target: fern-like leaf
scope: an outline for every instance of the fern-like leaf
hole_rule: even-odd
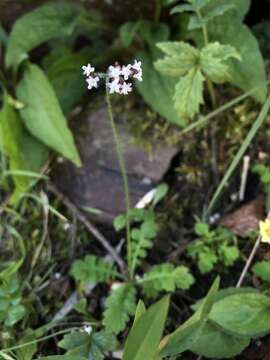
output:
[[[147,256],[147,251],[151,248],[153,244],[153,239],[157,236],[158,227],[153,216],[149,216],[149,218],[145,220],[142,224],[140,228],[133,229],[131,235],[132,240],[131,247],[131,266],[132,273],[133,275],[136,267],[141,264],[141,260]]]
[[[71,273],[75,280],[82,283],[101,283],[105,282],[110,281],[120,276],[115,267],[110,263],[103,258],[99,258],[93,255],[88,255],[82,260],[76,260],[73,264],[71,269]]]
[[[194,283],[194,279],[190,272],[188,268],[184,266],[180,266],[176,267],[172,264],[168,263],[163,263],[165,264],[156,265],[151,268],[143,277],[139,282],[142,285],[144,293],[149,297],[153,297],[157,295],[161,291],[173,292],[177,289],[187,289]]]
[[[136,289],[131,285],[127,284],[123,284],[112,292],[110,296],[107,299],[105,305],[106,309],[104,313],[103,324],[108,332],[116,334],[120,332],[125,329],[126,324],[128,321],[130,316],[135,314],[136,306]]]

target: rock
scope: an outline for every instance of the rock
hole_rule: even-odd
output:
[[[58,165],[54,175],[55,182],[59,189],[64,193],[79,207],[88,207],[100,209],[103,213],[98,219],[109,222],[117,215],[125,211],[125,206],[123,192],[123,184],[116,153],[111,129],[107,114],[107,107],[102,107],[98,110],[94,111],[87,116],[73,121],[71,125],[81,157],[83,165],[81,168],[77,168],[67,161],[64,161]],[[118,131],[124,151],[125,162],[128,175],[132,207],[135,206],[138,201],[161,180],[168,169],[172,159],[177,154],[177,149],[163,144],[158,144],[154,145],[151,158],[144,149],[132,143],[132,138],[125,128],[124,123],[121,119],[116,119]]]
[[[265,218],[265,196],[260,196],[252,201],[244,205],[232,213],[225,216],[220,220],[219,225],[229,228],[232,232],[239,236],[243,237],[247,236],[248,233],[253,230],[257,230],[259,226],[259,221]]]

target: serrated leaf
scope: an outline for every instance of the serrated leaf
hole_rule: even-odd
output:
[[[7,94],[4,95],[4,106],[0,113],[0,147],[9,158],[9,167],[10,171],[29,171],[38,173],[41,167],[45,163],[47,156],[46,148],[32,137],[25,129],[22,122],[17,113],[9,103]],[[22,193],[26,191],[33,181],[34,180],[30,177],[19,175],[13,175],[14,185],[15,183],[15,189],[10,202],[16,202]]]
[[[27,59],[29,51],[50,39],[71,35],[76,25],[78,17],[80,13],[80,8],[74,4],[60,3],[62,4],[55,4],[51,3],[40,7],[20,18],[15,24],[10,35],[6,56],[6,66],[16,68],[23,60]]]
[[[131,269],[133,273],[136,268],[147,255],[148,250],[153,246],[153,240],[157,234],[158,230],[158,226],[153,217],[149,217],[151,218],[145,220],[140,227],[141,228],[136,228],[132,230],[131,235]]]
[[[217,326],[213,321],[208,321],[205,325],[200,335],[196,341],[191,345],[190,349],[192,352],[207,358],[214,359],[230,359],[235,356],[241,353],[249,344],[251,338],[236,337],[227,333],[219,326]]]
[[[265,281],[270,282],[270,261],[259,261],[261,262],[257,262],[252,268],[252,272],[254,273],[260,278]]]
[[[159,346],[159,353],[160,357],[171,356],[180,354],[190,348],[193,343],[197,340],[201,333],[209,317],[210,312],[214,303],[216,295],[218,291],[220,279],[216,278],[202,304],[192,317],[191,317],[185,322],[181,325],[172,333],[163,338]]]
[[[127,284],[123,284],[115,290],[113,290],[109,297],[106,300],[105,307],[106,309],[103,316],[103,324],[109,333],[117,334],[125,329],[125,327],[131,315],[134,315],[136,308],[136,292],[135,288],[131,285]]]
[[[168,263],[163,263],[165,264],[156,265],[152,267],[149,271],[145,273],[143,277],[139,282],[143,287],[143,291],[147,294],[151,296],[153,293],[157,293],[161,291],[173,292],[177,289],[187,289],[194,283],[194,279],[187,268],[184,266],[180,266],[176,267],[172,264]]]
[[[114,280],[119,274],[116,269],[114,265],[102,258],[99,258],[93,255],[88,255],[82,260],[77,260],[72,264],[71,273],[75,280],[84,283],[94,283],[96,284]]]
[[[214,82],[218,83],[222,83],[226,81],[231,79],[230,72],[230,68],[229,64],[227,60],[231,58],[238,59],[236,60],[241,60],[241,56],[238,53],[235,48],[229,45],[222,45],[217,42],[213,42],[206,46],[202,49],[200,55],[200,59],[201,69],[206,76],[207,77]]]
[[[160,49],[167,55],[164,59],[161,59],[155,62],[155,66],[157,70],[166,75],[173,76],[182,76],[186,74],[191,69],[195,66],[198,61],[199,55],[199,51],[192,46],[187,43],[183,42],[166,42],[162,43],[158,43],[157,46]]]
[[[251,337],[260,336],[270,331],[270,298],[262,294],[256,293],[248,293],[244,294],[235,294],[227,297],[216,302],[213,307],[210,314],[210,319],[214,321],[223,328],[226,332],[240,336],[249,336]]]
[[[124,352],[123,356],[123,360],[139,360],[144,359],[151,360],[155,360],[157,355],[159,342],[162,335],[167,315],[169,304],[169,297],[166,297],[154,304],[141,315],[132,328],[129,334],[125,344]]]
[[[175,90],[174,99],[175,107],[180,116],[184,118],[192,118],[195,114],[199,112],[200,105],[204,103],[203,98],[203,84],[205,79],[200,70],[195,68],[193,68],[183,77],[179,81],[176,85]]]
[[[67,125],[67,122],[63,114],[53,89],[47,78],[41,69],[35,65],[28,65],[23,77],[23,78],[17,87],[17,98],[24,104],[24,108],[20,109],[20,113],[28,130],[43,143],[55,150],[79,166],[81,163],[73,138],[72,134]]]
[[[173,97],[176,80],[171,78],[167,76],[162,75],[154,68],[153,63],[157,59],[146,53],[139,53],[136,57],[142,61],[143,74],[144,74],[142,82],[136,82],[136,86],[139,92],[144,99],[147,104],[155,111],[167,120],[172,123],[181,126],[185,126],[185,120],[179,116],[174,108]]]

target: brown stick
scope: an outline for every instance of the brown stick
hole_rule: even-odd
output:
[[[54,185],[50,183],[48,186],[49,191],[58,197],[67,208],[72,211],[77,218],[85,227],[100,243],[108,252],[111,256],[112,258],[119,267],[124,274],[126,271],[126,267],[124,262],[115,250],[101,233],[89,220],[70,200],[57,189]]]

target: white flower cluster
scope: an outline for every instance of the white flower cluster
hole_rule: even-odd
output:
[[[129,64],[126,66],[122,66],[117,63],[113,66],[113,65],[109,66],[106,76],[106,86],[110,94],[117,93],[124,95],[129,94],[132,90],[132,83],[127,81],[130,77],[142,82],[142,69],[140,61],[135,60],[133,65]],[[87,66],[82,66],[83,73],[86,77],[86,80],[88,84],[88,89],[97,88],[100,78],[94,74],[95,70],[89,63]]]

